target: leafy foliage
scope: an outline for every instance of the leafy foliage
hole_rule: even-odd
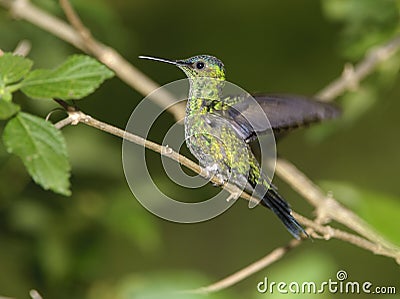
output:
[[[345,1],[339,0],[322,0],[324,14],[331,20],[341,25],[341,38],[338,48],[342,56],[348,61],[355,61],[359,60],[376,46],[381,45],[396,36],[400,30],[400,1],[384,0],[379,1],[371,0],[349,0]],[[340,129],[346,128],[353,124],[374,106],[380,100],[379,96],[384,88],[386,89],[394,84],[400,69],[400,55],[395,55],[382,63],[374,74],[373,73],[369,79],[359,83],[355,92],[349,92],[342,96],[340,100],[342,109],[344,113],[340,121],[335,123],[335,126],[317,126],[307,131],[307,135],[308,139],[314,142],[320,141]]]
[[[0,101],[0,120],[8,119],[9,118],[14,115],[14,114],[20,110],[20,107],[17,105],[9,101],[1,100]]]
[[[7,84],[14,83],[18,81],[24,77],[30,70],[33,64],[34,63],[30,60],[21,56],[17,56],[10,53],[6,53],[0,57],[0,83],[5,85]]]
[[[6,53],[2,56],[0,56],[0,99],[7,101],[11,101],[13,88],[10,89],[7,85],[14,83],[18,81],[24,77],[29,71],[32,66],[33,62],[30,60],[20,56],[15,56],[10,53]],[[10,106],[6,107],[3,105],[2,109],[10,110]],[[7,114],[0,112],[4,117],[5,119]],[[12,115],[11,113],[8,117]]]
[[[133,200],[121,173],[119,140],[83,126],[63,130],[75,178],[73,200],[67,200],[33,187],[23,165],[0,145],[0,266],[0,296],[25,299],[30,288],[37,288],[44,298],[166,298],[165,290],[180,290],[206,285],[256,260],[277,246],[287,244],[287,236],[274,233],[275,219],[263,210],[246,211],[246,204],[239,201],[228,213],[209,222],[193,225],[173,224],[154,217]],[[173,58],[189,56],[207,49],[223,59],[229,69],[229,79],[252,91],[285,92],[311,94],[339,75],[345,60],[358,61],[367,47],[385,42],[392,37],[398,23],[392,16],[399,12],[399,0],[254,1],[251,6],[239,1],[210,1],[206,12],[199,21],[193,13],[181,13],[176,7],[184,7],[190,11],[199,11],[198,3],[180,0],[168,1],[128,1],[90,0],[71,2],[96,37],[117,49],[134,62],[135,53],[158,55]],[[359,202],[352,204],[344,202],[378,230],[386,231],[391,227],[395,238],[398,196],[396,179],[400,160],[397,134],[399,103],[398,70],[396,56],[380,67],[380,73],[361,83],[360,89],[341,98],[344,117],[333,124],[332,133],[337,133],[322,144],[310,145],[302,139],[301,131],[285,138],[279,146],[281,155],[292,160],[312,178],[346,178],[346,184],[357,191]],[[337,269],[347,269],[350,275],[349,280],[370,281],[377,285],[398,285],[398,268],[393,261],[334,240],[327,242],[315,239],[287,255],[284,259],[233,287],[205,298],[276,298],[279,294],[259,294],[255,287],[265,276],[275,281],[323,280],[334,277]],[[64,42],[26,22],[13,20],[7,10],[2,8],[0,12],[1,49],[12,49],[21,38],[29,38],[33,46],[31,54],[36,64],[51,69],[74,50]],[[142,97],[118,82],[96,95],[96,103],[79,103],[89,112],[122,127],[132,108]],[[16,92],[26,74],[15,82],[1,85],[0,113],[4,119],[12,117],[17,104],[26,112],[43,115],[52,108],[49,101],[31,101]],[[156,80],[171,81],[181,75],[170,70],[146,64],[145,69]],[[63,15],[57,1],[37,0],[33,3],[58,16]],[[277,182],[282,192],[296,208],[302,208],[302,200],[284,185]],[[230,16],[240,16],[229,26],[218,26],[216,21],[227,15],[227,9]],[[332,17],[327,9],[328,2],[343,6],[338,18]],[[338,199],[352,198],[354,193],[342,194],[337,184],[331,188]],[[319,298],[337,298],[342,295],[325,293],[305,296]],[[352,186],[362,176],[369,190]],[[371,149],[360,142],[367,139],[382,146]],[[124,100],[115,104],[109,99],[116,93]],[[186,270],[201,272],[204,279],[196,278]],[[171,118],[165,117],[162,124],[170,125]],[[379,298],[392,298],[396,295],[380,295]],[[0,134],[6,121],[0,121]],[[336,130],[344,122],[345,130]],[[369,107],[369,115],[363,114]],[[325,15],[320,10],[322,5]]]
[[[399,10],[395,1],[391,0],[382,0],[378,1],[372,0],[365,0],[361,1],[355,0],[349,0],[345,1],[339,0],[326,0],[322,2],[327,16],[334,21],[341,22],[343,25],[342,35],[343,35],[341,48],[346,57],[354,59],[364,55],[365,51],[378,43],[382,43],[395,33],[399,28]]]
[[[65,141],[60,131],[58,130],[50,123],[41,118],[23,112],[19,112],[14,118],[10,120],[5,128],[3,135],[3,139],[8,151],[17,155],[21,158],[25,166],[35,182],[39,184],[45,189],[50,189],[58,193],[65,195],[70,195],[69,173],[70,169]]]
[[[53,70],[35,70],[28,74],[23,81],[21,90],[27,95],[33,98],[43,99],[50,98],[59,98],[64,100],[73,99],[80,99],[91,93],[105,80],[113,76],[113,72],[97,61],[87,56],[79,55],[75,55],[70,57],[67,61],[57,68]]]
[[[23,57],[6,53],[0,57],[0,119],[8,119],[19,111],[20,107],[12,102],[12,93],[19,89],[29,97],[36,98],[80,99],[91,93],[105,80],[113,76],[113,72],[94,59],[84,55],[73,55],[57,68],[52,70],[42,69],[31,71],[32,61]],[[26,113],[20,112],[8,122],[4,130],[3,139],[8,152],[18,155],[22,160],[33,180],[44,188],[63,195],[70,195],[70,168],[65,140],[60,132],[50,123],[41,118]]]

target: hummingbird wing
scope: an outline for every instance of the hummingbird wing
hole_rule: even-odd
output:
[[[274,133],[280,133],[284,131],[303,126],[328,119],[337,118],[340,114],[340,109],[334,105],[313,100],[303,97],[288,95],[269,95],[260,94],[252,96],[255,100],[247,98],[237,101],[232,105],[228,112],[229,116],[240,130],[240,135],[245,136],[245,140],[249,142],[257,138],[256,134],[262,134],[267,132],[272,129]],[[266,116],[269,121],[264,121]]]

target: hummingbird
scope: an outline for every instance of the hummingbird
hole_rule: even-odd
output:
[[[184,121],[186,146],[210,176],[215,175],[223,182],[229,182],[248,192],[257,198],[262,206],[269,208],[282,222],[294,238],[299,239],[303,236],[308,236],[304,229],[293,216],[291,208],[272,183],[272,178],[265,174],[251,148],[251,142],[257,139],[258,134],[262,134],[272,130],[276,134],[290,129],[337,116],[339,112],[337,108],[331,105],[294,96],[266,95],[253,95],[255,101],[250,101],[246,95],[232,95],[226,96],[222,93],[226,78],[226,73],[224,65],[218,58],[210,55],[199,55],[187,59],[175,60],[146,56],[139,56],[139,58],[157,61],[174,65],[181,69],[189,79],[190,86]],[[263,115],[267,116],[268,122],[257,121]]]

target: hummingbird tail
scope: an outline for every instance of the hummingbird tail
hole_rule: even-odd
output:
[[[289,232],[297,239],[300,239],[301,235],[309,236],[308,235],[302,226],[296,220],[291,213],[290,207],[286,201],[279,195],[277,191],[273,185],[271,185],[267,192],[264,196],[261,202],[262,205],[269,208],[276,214],[286,227]]]

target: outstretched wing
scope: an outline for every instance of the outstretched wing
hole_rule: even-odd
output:
[[[235,124],[243,138],[247,141],[251,141],[255,139],[257,134],[262,134],[272,129],[276,133],[307,125],[327,119],[331,119],[339,116],[341,112],[339,108],[331,104],[320,102],[303,97],[287,95],[266,95],[261,94],[252,96],[255,100],[249,99],[245,99],[238,101],[226,112]],[[269,119],[265,122],[265,115]]]

